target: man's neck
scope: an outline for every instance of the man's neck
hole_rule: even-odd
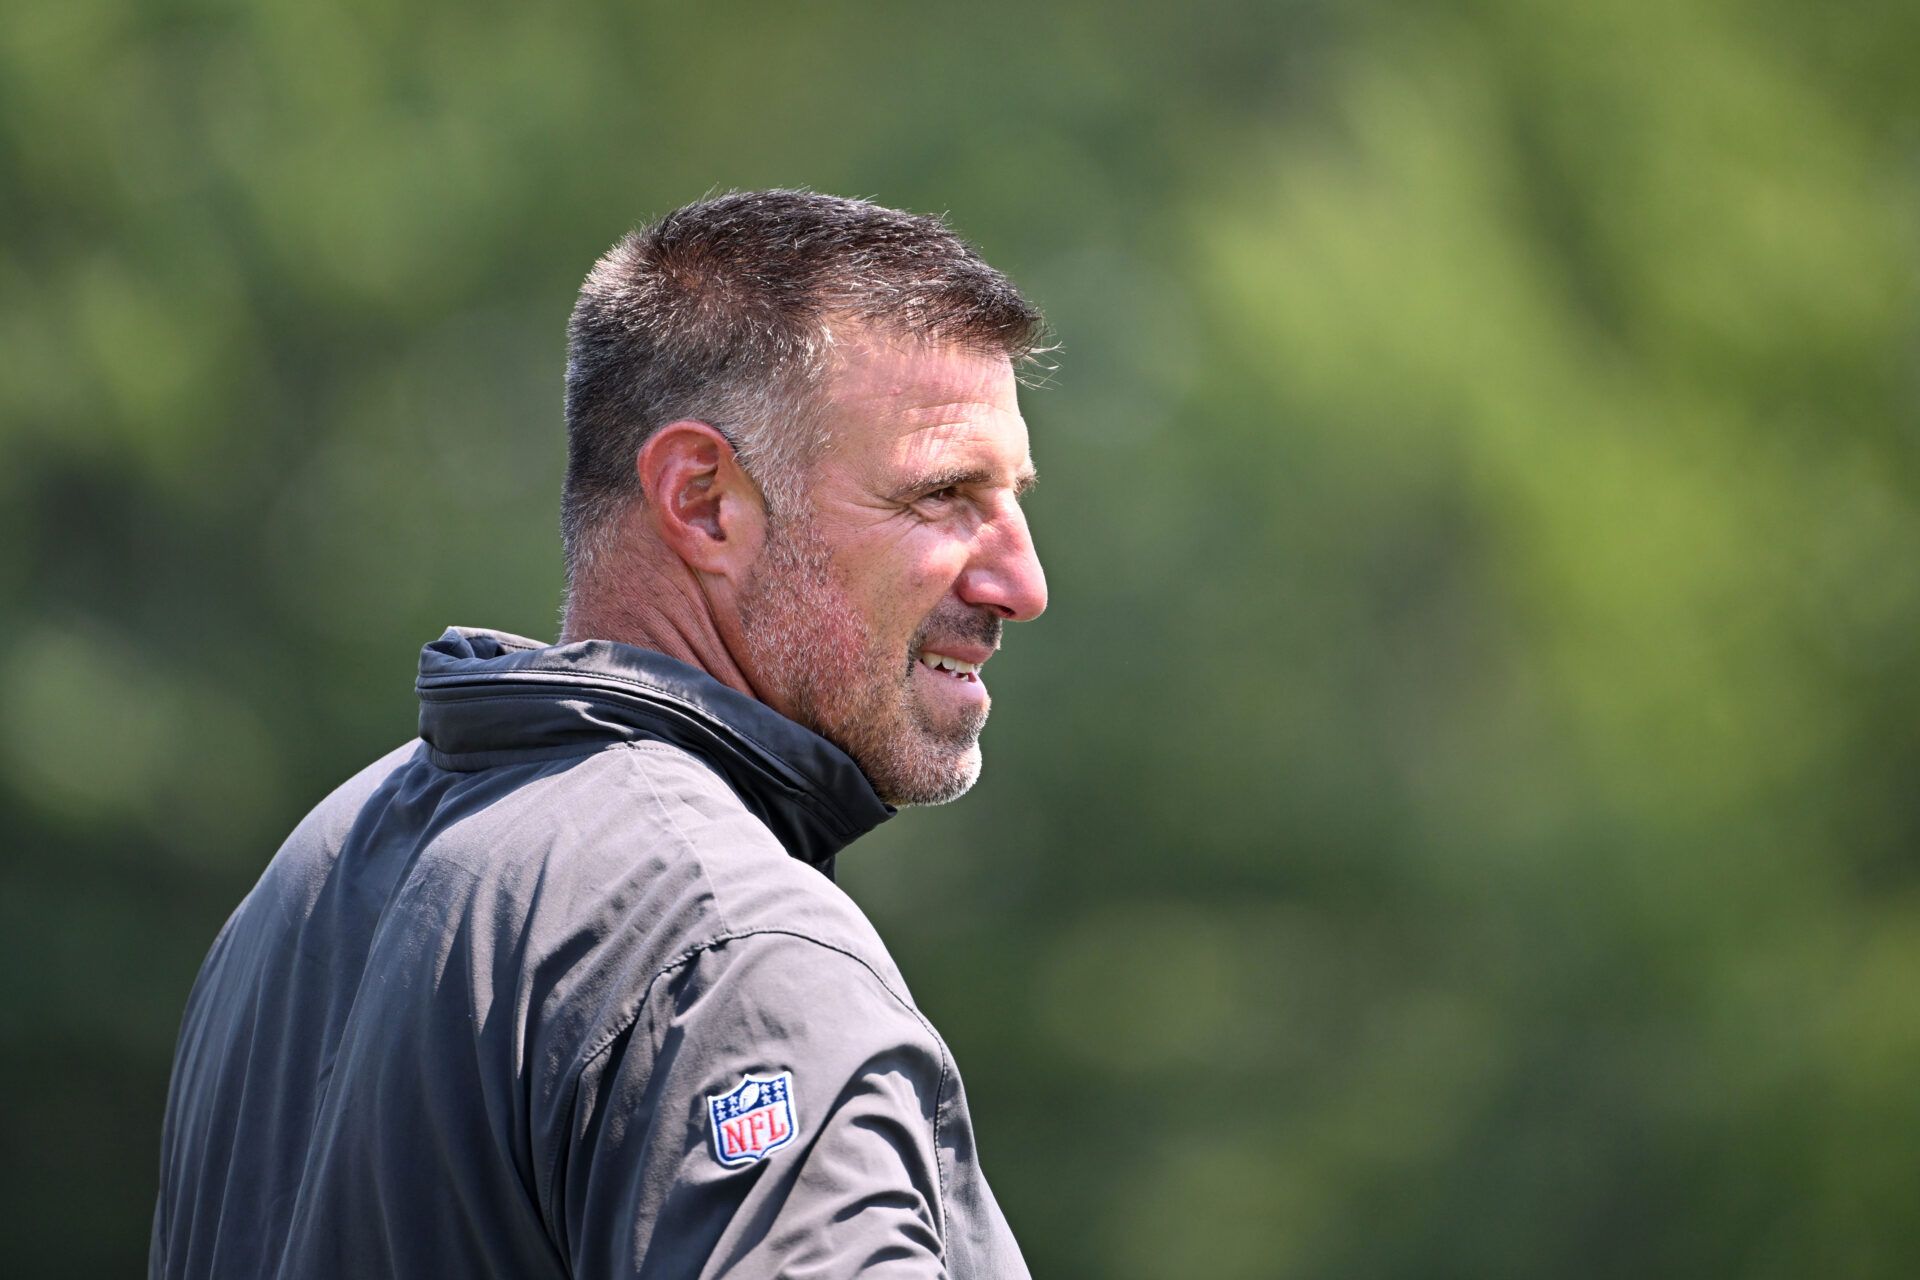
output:
[[[559,643],[566,644],[592,639],[608,640],[651,650],[696,668],[737,691],[758,699],[758,694],[721,637],[697,585],[681,575],[678,582],[658,573],[621,574],[619,582],[586,581],[571,591]]]

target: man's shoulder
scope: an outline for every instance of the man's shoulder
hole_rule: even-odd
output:
[[[317,804],[294,829],[289,838],[319,840],[329,836],[342,840],[369,803],[395,773],[423,754],[423,745],[417,738],[403,743],[380,756],[340,783]]]
[[[910,999],[886,948],[858,906],[819,869],[793,857],[719,772],[697,753],[664,741],[642,739],[575,756],[466,771],[446,770],[417,742],[391,752],[341,785],[302,820],[237,916],[274,937],[325,930],[328,954],[339,953],[348,934],[357,948],[388,948],[370,964],[429,954],[437,964],[470,965],[473,989],[507,993],[557,1036],[586,1042],[601,1028],[619,1024],[660,978],[751,937],[790,955],[836,953],[870,972],[888,992]]]
[[[592,856],[620,858],[629,839],[657,851],[654,855],[695,880],[699,887],[697,907],[683,922],[688,950],[723,938],[770,931],[789,934],[847,952],[892,970],[883,945],[858,906],[821,870],[794,857],[716,771],[697,755],[666,742],[636,742],[603,754],[580,781],[595,791],[618,792],[625,796],[624,830],[608,831],[608,845]]]
[[[515,920],[569,948],[582,942],[581,930],[617,946],[644,923],[651,950],[668,957],[728,936],[771,930],[793,933],[889,966],[884,948],[860,909],[819,869],[794,857],[714,766],[694,751],[660,740],[639,740],[576,756],[468,771],[447,771],[418,740],[395,749],[335,788],[292,831],[266,878],[282,893],[341,875],[360,878],[378,862],[393,876],[383,896],[457,898],[505,927]]]
[[[280,898],[299,899],[302,912],[319,892],[340,853],[352,840],[355,830],[379,804],[383,792],[389,790],[397,774],[425,755],[423,745],[416,739],[397,746],[335,787],[296,824],[270,861],[250,898],[269,893]],[[288,901],[275,908],[283,914],[293,906]]]
[[[724,974],[727,999],[781,999],[757,988],[776,972],[795,982],[827,972],[870,975],[875,1006],[917,1023],[910,993],[881,940],[857,905],[821,871],[793,857],[714,769],[696,754],[669,743],[644,740],[599,752],[561,772],[521,788],[490,818],[498,832],[481,843],[493,847],[492,890],[513,900],[512,910],[486,910],[486,918],[523,920],[515,951],[549,978],[536,983],[535,1007],[573,1070],[633,1025],[647,999],[667,990],[704,991]],[[742,957],[776,957],[742,967]]]

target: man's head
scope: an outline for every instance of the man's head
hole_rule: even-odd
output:
[[[1033,352],[1042,328],[1037,311],[939,221],[859,202],[791,191],[733,195],[687,207],[625,238],[593,268],[574,313],[568,374],[569,465],[563,506],[569,582],[568,638],[597,635],[658,647],[740,687],[845,748],[889,801],[935,804],[964,792],[979,772],[978,734],[988,705],[976,668],[997,646],[1001,622],[1037,616],[1046,590],[1017,499],[1033,477],[1012,366]]]

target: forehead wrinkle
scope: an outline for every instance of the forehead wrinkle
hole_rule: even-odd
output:
[[[946,484],[977,486],[1004,483],[1018,494],[1029,490],[1037,477],[1030,455],[1009,466],[1003,465],[997,434],[986,423],[977,421],[942,421],[907,433],[908,445],[902,457],[903,469],[916,471],[916,483],[937,487]]]

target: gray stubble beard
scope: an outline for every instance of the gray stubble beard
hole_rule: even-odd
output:
[[[788,516],[772,520],[761,558],[752,573],[742,600],[742,632],[759,684],[779,691],[795,720],[837,745],[857,763],[881,799],[900,807],[945,804],[965,794],[977,780],[983,763],[978,738],[987,716],[984,707],[956,732],[942,732],[930,723],[912,693],[914,655],[941,614],[930,615],[903,656],[877,653],[872,637],[832,574],[831,549],[804,518]],[[998,643],[998,618],[952,619],[954,631]]]

